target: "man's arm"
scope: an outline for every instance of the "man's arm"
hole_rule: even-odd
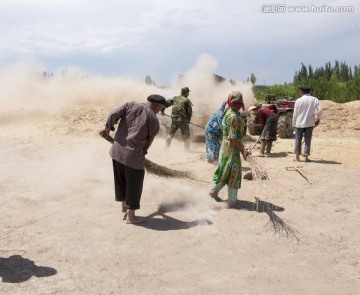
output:
[[[260,109],[256,112],[256,114],[258,118],[259,124],[261,124],[261,125],[263,129],[266,123],[266,119],[264,113],[264,111]]]
[[[275,104],[273,104],[269,106],[270,110],[276,115],[278,114],[278,110]]]
[[[173,105],[175,101],[175,97],[171,99],[169,99],[166,101],[166,105],[161,109],[160,113],[161,115],[165,115],[165,109]]]
[[[148,142],[145,144],[144,149],[144,154],[147,154],[147,152],[151,145],[160,128],[161,127],[157,124],[152,123],[154,122],[148,122],[147,125],[148,125],[147,127],[149,131],[149,133]]]
[[[186,112],[187,110],[187,116],[190,123],[192,116],[192,104],[190,100],[189,99],[187,104],[187,108]]]
[[[295,101],[293,114],[292,123],[292,127],[295,128],[296,121],[298,114],[298,107],[296,101]]]
[[[317,98],[315,104],[315,108],[317,111],[317,120],[315,122],[315,126],[319,125],[320,121],[321,120],[323,116],[323,112],[322,108],[318,99]]]
[[[116,125],[120,119],[124,116],[125,116],[127,107],[129,103],[125,103],[125,104],[118,108],[114,110],[109,114],[106,122],[104,131],[105,131],[107,136],[109,135],[110,131],[114,131],[115,130],[114,125]]]

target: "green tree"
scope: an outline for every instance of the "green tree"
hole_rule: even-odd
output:
[[[252,73],[251,73],[250,77],[250,81],[254,86],[257,80],[254,74]]]
[[[338,77],[336,71],[333,71],[333,72],[330,78],[330,87],[329,91],[330,99],[331,100],[335,102],[339,102],[342,100],[341,97],[342,96],[341,92],[341,88]]]
[[[308,76],[309,78],[313,78],[314,74],[313,69],[311,65],[309,65],[308,70]]]
[[[332,72],[331,63],[329,62],[325,64],[325,77],[327,80],[331,80],[330,79]]]

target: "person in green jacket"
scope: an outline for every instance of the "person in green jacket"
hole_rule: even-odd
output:
[[[192,114],[192,103],[188,97],[191,90],[187,87],[183,87],[181,90],[181,95],[177,96],[167,100],[165,107],[161,112],[162,115],[166,115],[164,113],[165,108],[172,106],[172,111],[171,115],[172,121],[170,132],[166,140],[166,146],[169,147],[174,136],[177,130],[180,128],[184,142],[185,149],[189,150],[190,142],[190,131],[189,124],[191,120]]]

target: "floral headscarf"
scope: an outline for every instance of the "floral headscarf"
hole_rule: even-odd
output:
[[[244,108],[243,98],[241,92],[237,91],[234,91],[230,93],[227,100],[227,104],[228,106],[239,110],[242,108]]]

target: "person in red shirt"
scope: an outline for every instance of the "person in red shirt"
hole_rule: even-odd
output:
[[[262,126],[263,130],[260,138],[261,142],[261,149],[260,151],[261,155],[270,155],[273,141],[277,140],[277,121],[276,116],[278,112],[277,106],[272,104],[270,105],[264,105],[260,106],[259,104],[255,104],[248,109],[254,112],[258,119],[258,123]]]

